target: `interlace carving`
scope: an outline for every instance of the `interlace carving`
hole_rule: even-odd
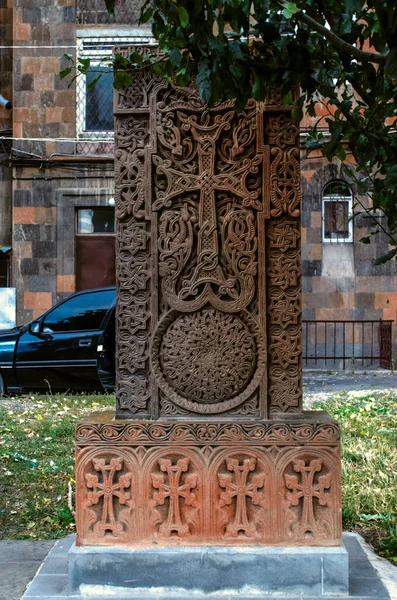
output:
[[[123,459],[119,457],[110,459],[109,465],[104,458],[99,459],[95,458],[91,460],[95,470],[101,473],[102,477],[102,481],[100,481],[98,476],[88,473],[85,474],[86,486],[94,491],[87,493],[87,506],[97,505],[102,499],[102,514],[100,519],[95,524],[93,528],[94,533],[98,536],[105,536],[106,531],[110,531],[115,536],[121,536],[124,532],[124,527],[125,519],[115,517],[114,504],[116,497],[121,505],[128,505],[132,510],[134,503],[131,499],[131,493],[124,491],[131,487],[131,482],[132,474],[129,473],[119,476],[118,481],[115,480],[115,474],[123,468]]]
[[[192,473],[185,476],[183,484],[181,482],[182,474],[187,472],[189,465],[189,458],[181,458],[173,465],[171,459],[160,459],[158,461],[161,471],[168,474],[168,484],[164,475],[151,473],[153,487],[160,491],[153,493],[153,500],[159,505],[163,505],[166,499],[169,498],[168,511],[166,521],[161,524],[158,532],[165,537],[170,537],[172,533],[176,533],[181,537],[187,537],[191,535],[188,523],[182,521],[181,514],[180,499],[183,498],[186,506],[194,506],[196,501],[196,496],[191,490],[196,488],[197,484],[197,473]]]
[[[159,104],[157,132],[161,154],[153,156],[156,172],[156,192],[153,210],[160,211],[159,267],[162,278],[162,293],[172,308],[182,311],[194,311],[209,303],[214,307],[227,312],[236,312],[246,307],[255,295],[256,255],[257,246],[253,213],[250,209],[263,210],[259,176],[263,157],[255,151],[256,105],[252,101],[244,113],[238,117],[226,104],[210,111],[201,103],[173,102]],[[222,225],[223,257],[219,251],[219,232],[217,210],[217,197],[222,192],[229,198],[235,198],[236,205],[231,207]],[[187,268],[193,252],[195,256],[191,266]],[[232,132],[229,137],[224,132]]]
[[[293,533],[300,537],[310,534],[319,538],[324,537],[329,533],[324,522],[315,515],[314,504],[316,498],[320,506],[327,506],[330,498],[330,494],[325,492],[331,488],[331,472],[318,477],[318,483],[314,482],[315,474],[319,472],[323,469],[323,459],[317,459],[311,460],[308,466],[304,460],[296,459],[292,462],[295,472],[301,475],[299,479],[297,475],[284,474],[287,489],[292,491],[286,493],[286,498],[290,506],[297,506],[302,502],[302,510],[300,518],[292,527]]]
[[[118,222],[118,252],[117,277],[120,295],[117,313],[118,345],[117,408],[119,416],[152,417],[190,413],[214,415],[235,410],[252,417],[280,411],[299,411],[301,404],[300,375],[293,381],[300,358],[300,340],[293,339],[300,322],[299,167],[297,160],[298,128],[287,110],[277,105],[279,91],[273,89],[264,105],[250,100],[241,114],[236,114],[232,100],[209,107],[198,98],[197,90],[176,88],[147,69],[141,69],[133,74],[134,84],[119,94],[116,124],[116,211]],[[217,325],[217,312],[231,314],[249,330],[245,335],[249,350],[243,367],[234,368],[242,354],[236,341],[233,358],[229,352],[218,359],[225,373],[230,366],[222,393],[213,360],[206,358],[212,376],[204,380],[205,365],[197,352],[198,337],[194,322],[208,320],[208,331],[200,333],[204,346]],[[190,343],[199,363],[188,365],[188,348]],[[170,343],[183,337],[183,327],[185,336],[179,352]],[[287,376],[279,376],[279,366],[286,368]],[[143,55],[151,50],[137,48]],[[268,350],[264,347],[267,329]],[[264,374],[267,365],[268,388]],[[180,314],[190,315],[186,322]],[[132,237],[136,234],[140,248]],[[174,359],[182,362],[180,369]]]
[[[234,498],[236,498],[234,520],[226,526],[226,535],[237,537],[240,532],[243,532],[246,536],[251,537],[255,535],[257,530],[254,522],[250,521],[248,516],[247,497],[251,498],[253,505],[260,505],[264,499],[264,493],[257,491],[264,487],[265,474],[257,474],[251,477],[250,483],[247,482],[249,473],[255,471],[256,465],[256,459],[252,457],[244,459],[242,466],[238,460],[229,458],[226,461],[227,469],[233,473],[235,477],[233,482],[231,475],[220,473],[218,475],[219,485],[226,490],[220,494],[219,506],[231,505]]]

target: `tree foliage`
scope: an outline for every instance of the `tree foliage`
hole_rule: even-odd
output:
[[[281,88],[283,101],[287,106],[292,100],[292,90],[299,87],[301,94],[293,109],[293,116],[300,121],[305,110],[315,119],[319,100],[327,106],[328,116],[316,122],[306,139],[306,150],[319,149],[331,161],[335,156],[344,162],[347,153],[352,154],[356,164],[357,186],[372,192],[373,208],[381,210],[388,221],[376,219],[375,230],[386,229],[393,247],[387,258],[392,258],[397,252],[397,133],[395,127],[397,112],[397,0],[297,0],[293,2],[276,0],[146,0],[141,15],[140,24],[151,22],[153,34],[165,56],[154,60],[155,71],[185,87],[194,77],[202,99],[211,104],[224,99],[237,98],[237,109],[242,109],[250,96],[263,101],[270,87]],[[115,56],[115,87],[128,85],[131,68],[142,68],[143,59],[136,53],[129,57]],[[114,9],[114,0],[106,0],[109,11]]]

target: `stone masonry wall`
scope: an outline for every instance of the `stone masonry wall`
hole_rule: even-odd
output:
[[[2,40],[0,50],[0,93],[8,100],[13,101],[12,78],[12,20],[13,12],[12,8],[13,4],[13,0],[0,0],[0,40]],[[11,170],[6,162],[11,142],[7,140],[0,144],[0,246],[7,246],[11,245],[11,199],[12,195],[11,180]],[[10,137],[12,129],[12,113],[0,107],[0,136]]]
[[[373,261],[388,250],[387,238],[379,235],[369,244],[364,244],[358,241],[370,231],[368,220],[364,213],[353,220],[353,243],[322,243],[322,193],[327,184],[335,180],[347,182],[354,192],[354,182],[350,181],[340,164],[330,164],[319,156],[302,162],[302,195],[303,199],[302,222],[303,309],[303,320],[364,320],[391,319],[396,322],[397,314],[397,280],[394,263],[390,261],[384,265],[374,266]],[[397,354],[397,327],[393,325],[393,334],[394,354]],[[365,205],[368,199],[360,198]]]

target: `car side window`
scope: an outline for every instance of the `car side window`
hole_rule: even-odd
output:
[[[103,320],[108,310],[114,304],[115,294],[113,290],[104,291],[84,294],[73,297],[57,307],[46,316],[42,323],[42,332],[46,333],[76,331],[87,331],[100,329]]]

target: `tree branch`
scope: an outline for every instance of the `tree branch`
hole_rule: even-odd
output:
[[[368,62],[380,64],[382,65],[386,63],[386,55],[370,52],[363,51],[353,46],[319,23],[314,19],[302,11],[298,11],[293,15],[299,20],[305,23],[312,29],[324,36],[324,37],[341,51],[349,54],[355,58],[360,62]]]

